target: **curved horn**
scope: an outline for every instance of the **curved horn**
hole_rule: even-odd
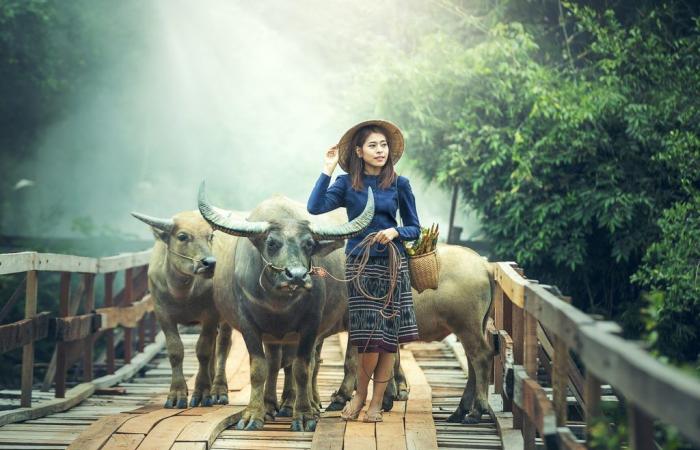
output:
[[[139,212],[131,212],[131,215],[152,227],[167,233],[170,233],[174,225],[174,221],[171,219],[165,219],[157,218],[138,213]]]
[[[368,186],[368,195],[366,205],[362,213],[351,221],[341,225],[327,226],[310,225],[312,236],[317,240],[336,240],[350,238],[359,234],[371,223],[374,215],[374,200],[372,188]]]
[[[266,232],[270,224],[266,221],[258,222],[252,222],[237,220],[231,218],[231,212],[214,206],[209,203],[205,191],[205,183],[203,180],[199,187],[198,202],[199,211],[207,222],[215,229],[231,235],[245,237],[252,237]]]

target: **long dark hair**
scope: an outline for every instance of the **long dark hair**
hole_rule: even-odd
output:
[[[355,147],[362,147],[370,134],[375,133],[380,133],[386,138],[389,149],[391,149],[391,143],[389,135],[385,129],[376,125],[369,125],[359,129],[354,135],[350,142],[348,149],[349,155],[349,172],[352,188],[357,191],[363,190],[364,186],[362,179],[364,167],[364,160],[356,154]],[[387,156],[386,164],[381,168],[378,179],[378,186],[382,189],[387,189],[394,181],[397,175],[394,170],[394,166],[390,150]]]

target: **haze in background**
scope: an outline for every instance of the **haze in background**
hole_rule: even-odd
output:
[[[163,0],[146,2],[98,3],[89,19],[111,26],[94,28],[92,37],[103,64],[86,78],[90,80],[71,97],[69,116],[47,129],[40,140],[36,158],[27,162],[17,171],[16,218],[3,218],[3,233],[16,235],[65,236],[105,232],[151,238],[150,230],[128,214],[134,210],[165,218],[179,211],[196,208],[196,191],[201,180],[206,179],[210,199],[220,207],[247,210],[276,192],[305,203],[321,170],[324,152],[354,123],[376,116],[371,86],[357,84],[357,75],[377,61],[370,56],[378,50],[390,52],[412,44],[408,38],[417,26],[438,27],[433,17],[419,18],[428,13],[423,2],[387,1],[377,5],[368,0],[352,2],[310,0],[305,2],[260,2]],[[404,156],[396,171],[411,178],[422,225],[439,222],[446,239],[451,194],[427,184],[410,170],[411,143],[409,138]],[[476,231],[477,221],[466,211],[459,211],[454,223],[465,228],[462,239]]]

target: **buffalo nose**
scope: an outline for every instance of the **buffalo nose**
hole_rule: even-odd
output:
[[[212,256],[201,259],[201,262],[203,266],[210,270],[214,270],[216,263],[216,258]]]
[[[304,284],[306,280],[307,272],[306,268],[300,267],[293,268],[285,268],[284,274],[289,281],[300,285]]]

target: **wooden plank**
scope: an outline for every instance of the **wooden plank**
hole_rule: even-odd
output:
[[[150,294],[146,294],[140,301],[135,302],[129,306],[114,306],[99,308],[94,311],[101,316],[101,329],[112,329],[118,326],[132,328],[136,327],[145,314],[154,310],[154,303]]]
[[[595,323],[592,318],[549,292],[544,286],[535,284],[530,284],[526,287],[527,293],[527,300],[525,306],[526,311],[535,316],[545,330],[564,340],[567,346],[577,352],[579,351],[580,343],[578,332],[580,326]]]
[[[66,369],[66,343],[59,340],[56,344],[56,361],[55,384],[55,394],[56,398],[61,398],[65,397]],[[65,317],[69,315],[70,286],[71,272],[62,272],[60,278],[60,284],[59,317]]]
[[[131,306],[134,299],[134,290],[133,269],[128,267],[125,271],[124,303],[124,306]],[[133,329],[128,327],[124,329],[123,349],[124,355],[124,363],[131,363],[133,343]]]
[[[114,335],[113,330],[109,329],[104,331],[106,338],[106,355],[107,373],[112,375],[115,371],[115,348]],[[114,285],[115,273],[107,273],[104,277],[104,303],[105,307],[109,307],[113,306],[113,287]],[[105,318],[103,316],[101,326],[104,327]]]
[[[528,376],[526,370],[521,366],[516,366],[514,370],[515,377],[514,396],[514,403],[521,409],[524,414],[532,423],[544,440],[552,443],[556,442],[557,425],[553,407],[542,387],[534,380]],[[534,448],[534,434],[530,433],[528,436],[524,436],[524,440],[529,439],[531,442],[525,442],[525,448],[529,447]]]
[[[373,423],[364,423],[360,421],[348,421],[345,428],[343,450],[377,450],[375,431],[377,425]]]
[[[401,363],[408,383],[410,387],[410,394],[409,399],[406,403],[405,423],[406,449],[437,449],[437,433],[432,416],[432,391],[424,372],[417,363],[411,351],[403,349],[401,353]],[[347,431],[345,441],[348,442]]]
[[[569,450],[586,450],[586,446],[578,441],[570,429],[566,427],[561,427],[557,429],[558,448]]]
[[[133,450],[137,449],[139,445],[142,441],[146,435],[140,434],[112,434],[109,439],[106,443],[102,448],[102,450]]]
[[[557,425],[561,427],[566,426],[568,409],[567,400],[568,375],[567,371],[569,355],[567,347],[563,339],[554,337],[554,347],[552,356],[553,360],[552,380],[553,396],[553,401],[554,409]]]
[[[383,422],[377,423],[375,429],[377,448],[381,450],[407,450],[406,430],[404,426],[404,418],[402,413],[392,411],[383,414]]]
[[[25,319],[9,324],[0,326],[0,353],[2,353],[13,350],[33,342],[47,337],[52,314],[48,312],[43,312],[30,318]]]
[[[127,420],[132,416],[128,414],[118,414],[101,418],[95,422],[82,432],[68,447],[69,450],[99,450],[109,439],[112,434]]]
[[[342,449],[343,447],[344,436],[346,427],[346,421],[339,418],[324,418],[318,422],[317,427],[314,433],[311,445],[311,450],[331,450]]]
[[[39,418],[50,414],[67,410],[78,404],[93,393],[95,388],[91,383],[83,383],[76,386],[65,393],[65,398],[58,398],[49,401],[43,402],[39,405],[33,406],[30,408],[20,408],[12,410],[0,411],[0,426],[11,423]]]
[[[169,450],[207,450],[207,444],[202,442],[177,442],[171,446]]]
[[[514,304],[512,306],[512,332],[513,360],[516,365],[522,365],[524,361],[524,309],[521,308]],[[513,408],[513,418],[514,428],[521,429],[523,424],[522,416],[522,412],[517,406]],[[528,445],[527,440],[524,444]]]
[[[38,253],[35,258],[34,265],[35,270],[46,271],[90,273],[97,273],[97,259],[93,258],[71,255],[48,253]]]
[[[587,371],[591,371],[599,378],[608,382],[627,399],[632,399],[642,411],[653,417],[662,418],[665,423],[672,424],[696,445],[700,445],[700,381],[673,367],[665,365],[634,344],[614,335],[601,332],[594,324],[581,327],[582,350],[579,354],[584,362]]]
[[[226,405],[211,413],[196,417],[196,421],[186,425],[177,437],[177,442],[203,442],[207,443],[208,448],[212,445],[217,436],[224,430],[238,421],[244,408],[243,406],[234,406]]]
[[[92,334],[97,328],[97,322],[99,324],[100,316],[93,313],[67,317],[60,317],[55,319],[56,327],[56,341],[69,342],[84,339]]]
[[[183,429],[186,426],[199,418],[198,416],[178,416],[180,415],[167,418],[158,422],[155,426],[146,436],[138,447],[141,450],[157,450],[168,449],[172,446]]]
[[[161,421],[171,416],[179,414],[183,410],[175,408],[169,409],[162,408],[148,413],[137,415],[133,415],[117,429],[117,433],[134,434],[147,434]]]
[[[124,365],[112,374],[105,375],[92,381],[93,385],[97,388],[104,388],[112,386],[135,375],[165,347],[165,339],[164,334],[160,332],[153,343],[146,346],[143,352],[136,355],[129,364]]]
[[[93,358],[94,338],[91,334],[97,331],[99,322],[95,321],[91,330],[90,336],[86,337],[83,348],[83,381],[90,381],[94,378],[93,369]],[[95,308],[95,294],[94,290],[95,286],[95,274],[83,274],[84,283],[86,288],[84,311],[86,313],[92,313]],[[99,321],[99,318],[94,319]]]
[[[635,450],[656,450],[656,445],[654,439],[654,424],[652,418],[639,409],[632,403],[627,403],[627,409],[630,449]]]
[[[523,277],[507,262],[499,262],[493,263],[494,271],[494,279],[500,286],[504,294],[510,299],[512,303],[520,308],[523,308],[525,301],[525,286],[529,284],[527,280]]]
[[[97,265],[99,273],[106,273],[115,272],[133,267],[143,266],[149,263],[152,251],[152,249],[148,249],[140,252],[130,253],[107,257],[99,258]]]
[[[30,407],[32,398],[33,375],[34,361],[34,345],[36,322],[33,318],[36,316],[37,302],[37,271],[29,271],[27,274],[26,283],[25,306],[25,320],[31,320],[31,340],[23,348],[21,375],[21,407]]]
[[[36,252],[20,252],[18,253],[12,253],[0,254],[0,275],[20,273],[34,270],[34,261],[37,254]]]

